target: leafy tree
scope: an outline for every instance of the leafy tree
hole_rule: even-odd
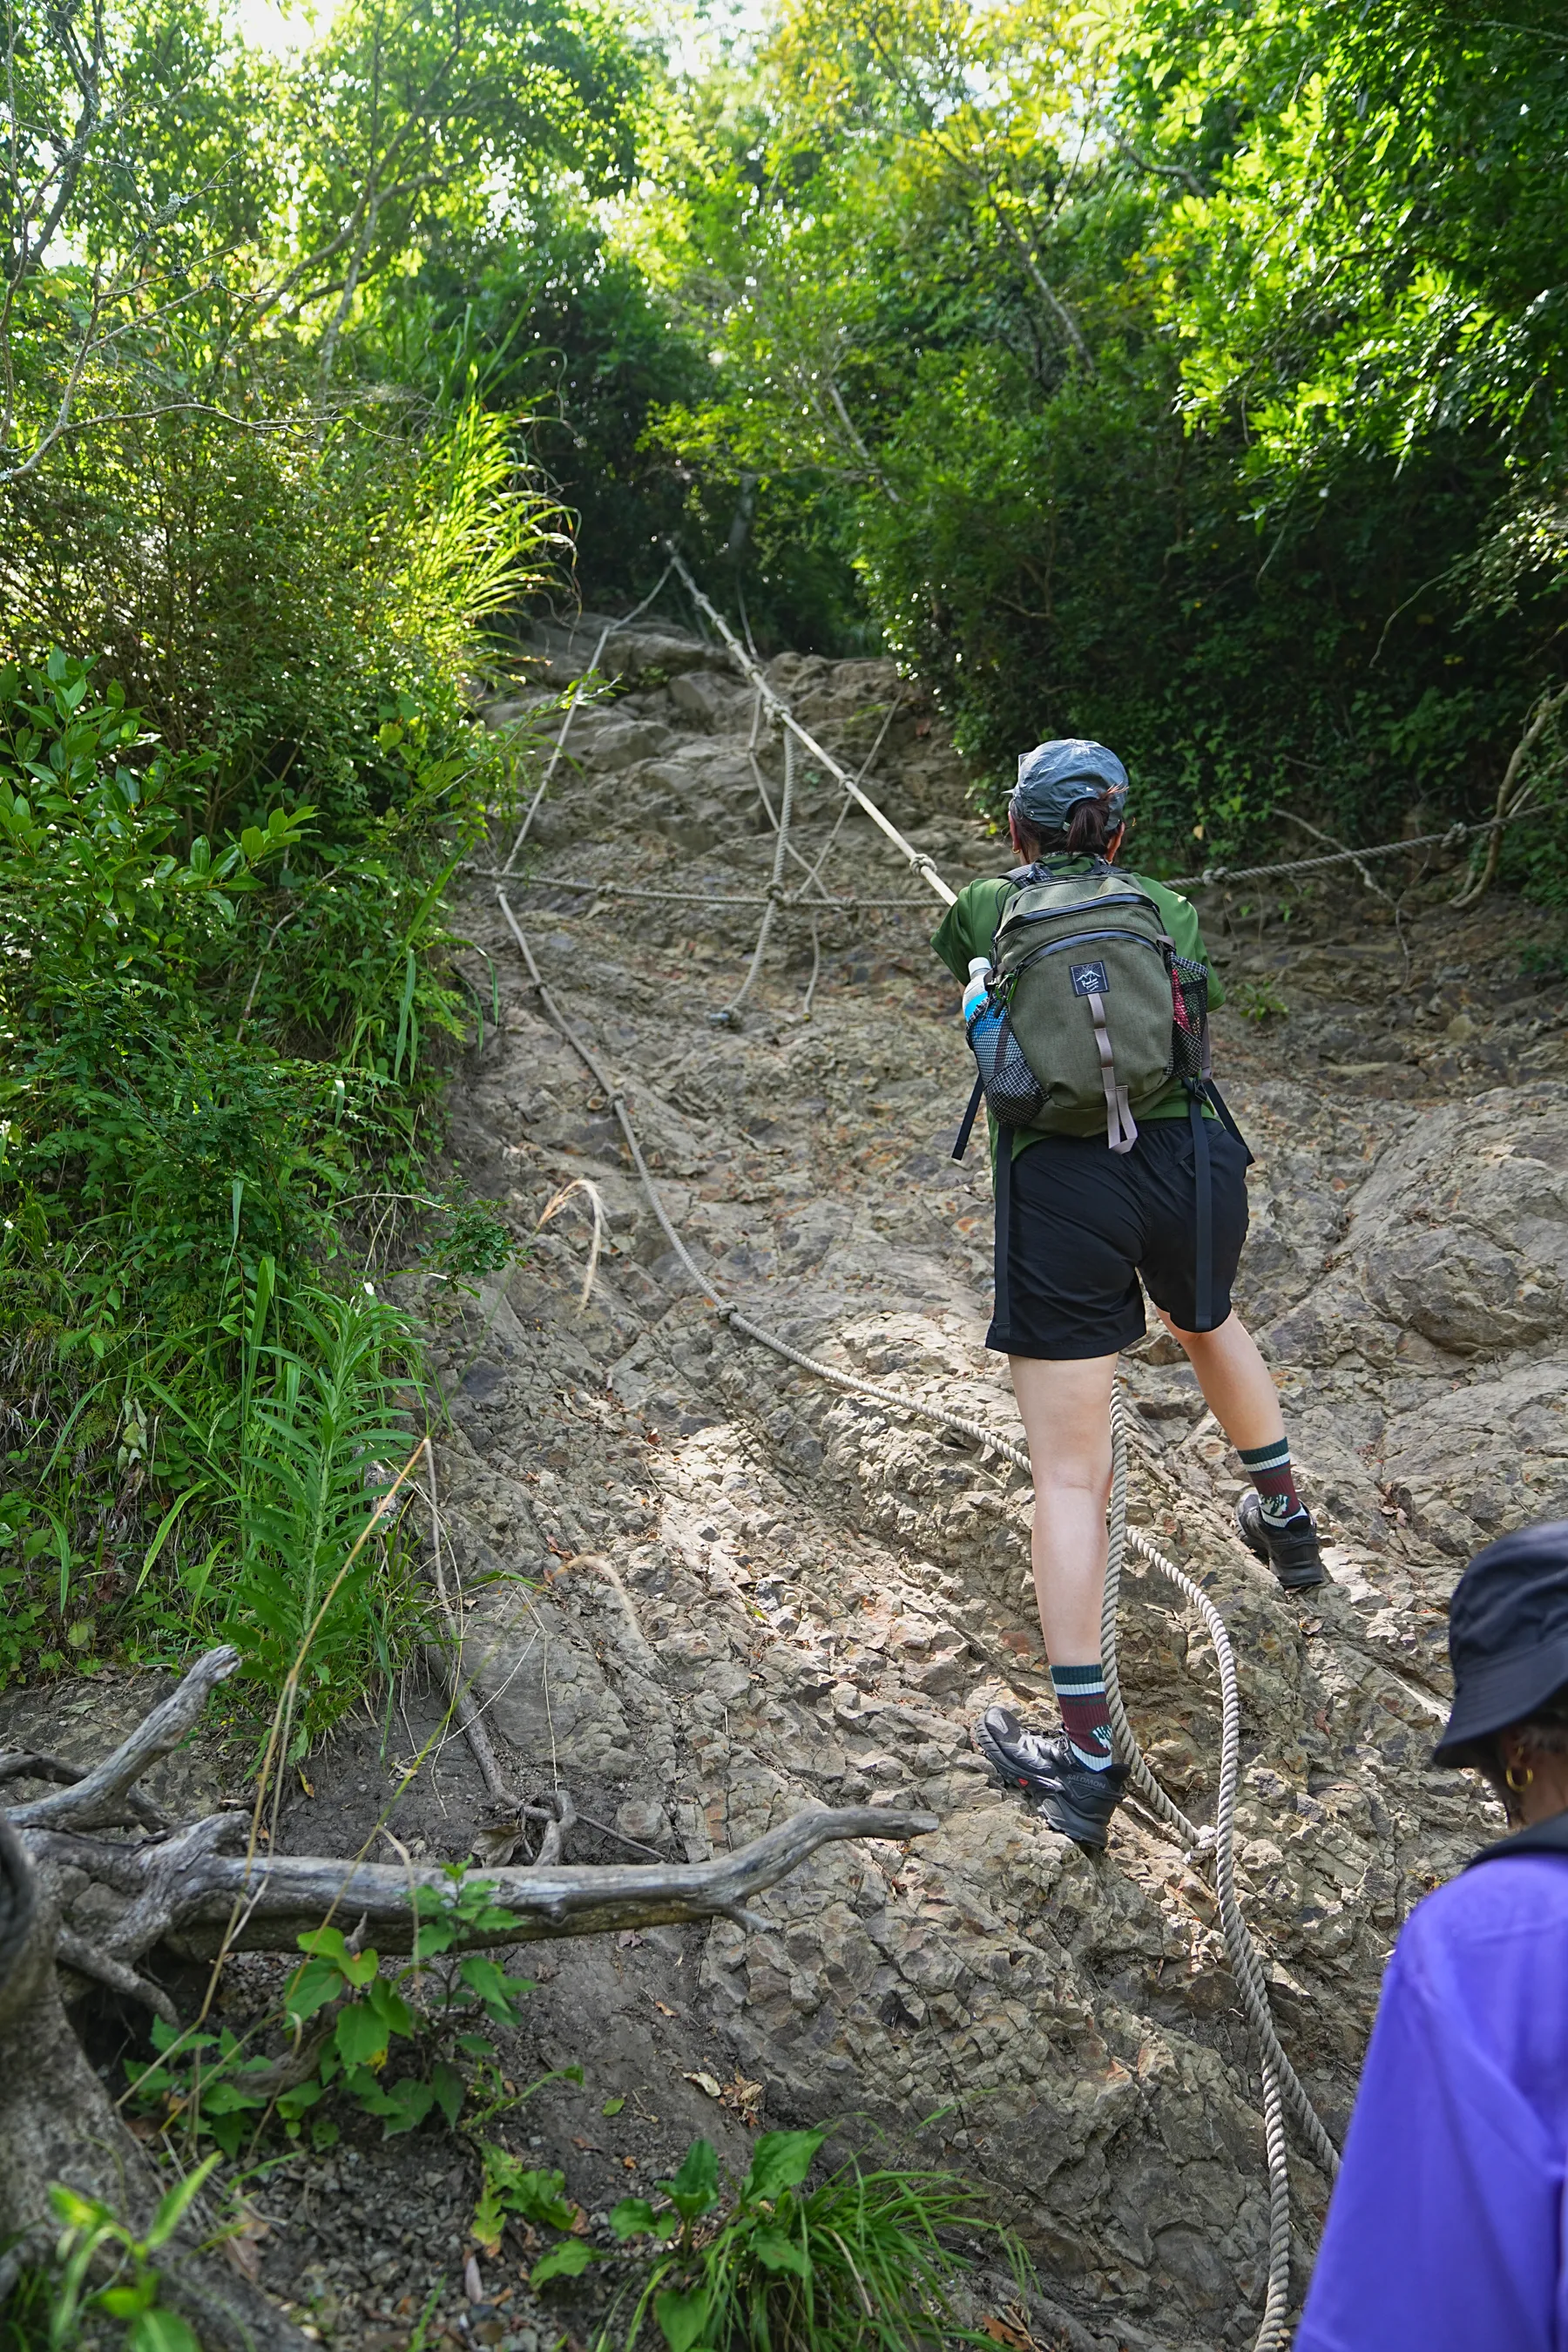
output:
[[[683,185],[684,291],[721,358],[713,397],[669,411],[663,428],[693,465],[827,483],[873,614],[891,646],[938,685],[969,748],[1000,784],[1018,747],[1053,730],[1108,734],[1139,770],[1145,852],[1187,863],[1191,832],[1225,843],[1299,797],[1363,838],[1394,828],[1412,803],[1473,814],[1489,806],[1524,719],[1557,674],[1558,328],[1549,226],[1561,201],[1563,57],[1542,11],[1525,13],[1500,47],[1456,8],[1395,0],[1358,11],[1146,2],[1112,19],[930,0],[910,10],[793,0],[761,64],[742,144],[713,139]]]

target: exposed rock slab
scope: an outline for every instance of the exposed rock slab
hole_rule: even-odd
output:
[[[1257,2087],[1204,1876],[1131,1806],[1093,1862],[994,1788],[967,1743],[973,1710],[1000,1695],[1037,1708],[1048,1688],[1025,1586],[1030,1497],[1023,1479],[887,1409],[824,1387],[734,1338],[699,1300],[626,1169],[608,1108],[540,1013],[488,893],[477,893],[471,922],[501,971],[502,1019],[460,1094],[456,1131],[469,1174],[526,1235],[559,1182],[586,1173],[602,1188],[611,1242],[592,1309],[574,1303],[582,1252],[556,1226],[451,1347],[449,1484],[481,1677],[497,1726],[535,1773],[561,1772],[603,1821],[638,1821],[695,1859],[816,1800],[918,1800],[943,1825],[919,1849],[829,1853],[766,1903],[767,1935],[713,1930],[689,1997],[782,2119],[860,2115],[910,2149],[979,2175],[1027,2231],[1062,2301],[1124,2342],[1194,2348],[1244,2341],[1261,2294],[1267,2221]],[[1221,1071],[1258,1153],[1241,1303],[1270,1350],[1311,1495],[1330,1523],[1334,1584],[1292,1607],[1230,1531],[1240,1471],[1169,1342],[1152,1339],[1126,1365],[1140,1430],[1133,1513],[1213,1593],[1237,1642],[1246,1720],[1239,1874],[1293,2060],[1332,2128],[1344,2122],[1388,1945],[1411,1904],[1494,1826],[1472,1786],[1426,1763],[1445,1706],[1444,1603],[1463,1558],[1489,1535],[1568,1503],[1568,1097],[1561,1043],[1476,919],[1407,922],[1413,966],[1354,895],[1298,907],[1288,931],[1213,897],[1205,922],[1231,978],[1289,1013],[1219,1020]],[[738,1025],[709,1024],[740,983],[757,918],[710,902],[766,883],[774,841],[748,755],[753,710],[709,648],[649,626],[607,667],[641,684],[576,723],[574,756],[537,830],[548,875],[689,891],[689,907],[586,902],[536,882],[516,897],[546,976],[617,1076],[691,1254],[754,1317],[847,1369],[1011,1429],[1005,1369],[985,1352],[991,1220],[984,1172],[946,1156],[967,1083],[951,982],[930,958],[921,913],[818,917],[812,1020],[802,1019],[815,950],[805,917],[781,918],[762,982]],[[780,657],[769,674],[825,741],[863,759],[895,707],[871,789],[956,880],[1006,862],[965,810],[965,781],[939,728],[888,666]],[[1129,1578],[1122,1673],[1140,1732],[1173,1794],[1201,1819],[1213,1805],[1219,1709],[1214,1664],[1193,1617],[1151,1578]],[[903,895],[910,877],[858,820],[824,867],[830,888]],[[797,846],[814,858],[840,807],[805,762],[796,775]],[[1300,2258],[1309,2258],[1325,2185],[1296,2160]],[[598,629],[541,640],[555,677],[587,659]],[[756,756],[775,806],[781,751],[763,736]]]

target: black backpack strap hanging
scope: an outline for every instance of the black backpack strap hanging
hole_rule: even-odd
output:
[[[994,1179],[994,1328],[1004,1335],[1003,1345],[1010,1325],[1010,1286],[1009,1282],[1011,1175],[1013,1157],[1013,1135],[1004,1128],[997,1132]]]
[[[1213,1192],[1211,1157],[1203,1089],[1194,1084],[1188,1087],[1189,1117],[1193,1134],[1195,1193],[1194,1244],[1195,1254],[1194,1331],[1203,1333],[1213,1329]]]
[[[962,1161],[964,1158],[981,1105],[984,1098],[984,1076],[977,1075],[968,1105],[960,1125],[951,1156],[954,1161]]]
[[[1254,1164],[1254,1157],[1218,1087],[1211,1076],[1205,1076],[1201,1084],[1201,1092],[1214,1108],[1224,1126],[1245,1152],[1247,1166]]]

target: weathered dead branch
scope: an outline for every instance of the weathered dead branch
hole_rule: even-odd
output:
[[[262,1853],[249,1814],[228,1809],[170,1830],[134,1784],[189,1736],[213,1691],[236,1667],[237,1653],[224,1647],[205,1655],[109,1759],[87,1770],[46,1756],[0,1757],[0,1778],[47,1778],[59,1785],[0,1816],[0,2242],[18,2253],[47,2243],[48,2187],[57,2180],[109,2203],[134,2229],[149,2223],[163,2185],[89,2063],[68,2018],[57,1971],[97,1982],[180,2022],[158,1969],[163,1958],[216,1960],[240,1949],[293,1951],[299,1935],[337,1916],[388,1953],[412,1948],[416,1889],[449,1890],[440,1867]],[[484,1877],[513,1924],[468,1937],[468,1944],[497,1946],[721,1918],[760,1927],[746,1901],[787,1875],[826,1843],[847,1838],[907,1839],[936,1828],[933,1817],[889,1806],[805,1812],[736,1852],[697,1864],[585,1868],[558,1860],[575,1810],[568,1794],[523,1804],[512,1797],[490,1749],[491,1813],[478,1843],[484,1853],[508,1852],[531,1820],[544,1824],[540,1859],[527,1867],[485,1865]],[[303,2340],[255,2285],[183,2244],[168,2259],[161,2292],[214,2352],[303,2352]],[[60,1916],[66,1896],[78,1903],[84,1884],[94,1894],[90,1931]],[[281,2060],[279,2085],[298,2079],[318,2053],[313,2047]],[[0,2302],[16,2280],[18,2259],[0,2266]]]

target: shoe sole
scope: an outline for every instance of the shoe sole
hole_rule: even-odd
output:
[[[972,1727],[972,1745],[997,1774],[1004,1786],[1023,1791],[1045,1813],[1052,1828],[1081,1845],[1102,1851],[1107,1843],[1109,1821],[1096,1822],[1083,1816],[1059,1790],[1019,1770],[993,1741],[979,1722]]]

